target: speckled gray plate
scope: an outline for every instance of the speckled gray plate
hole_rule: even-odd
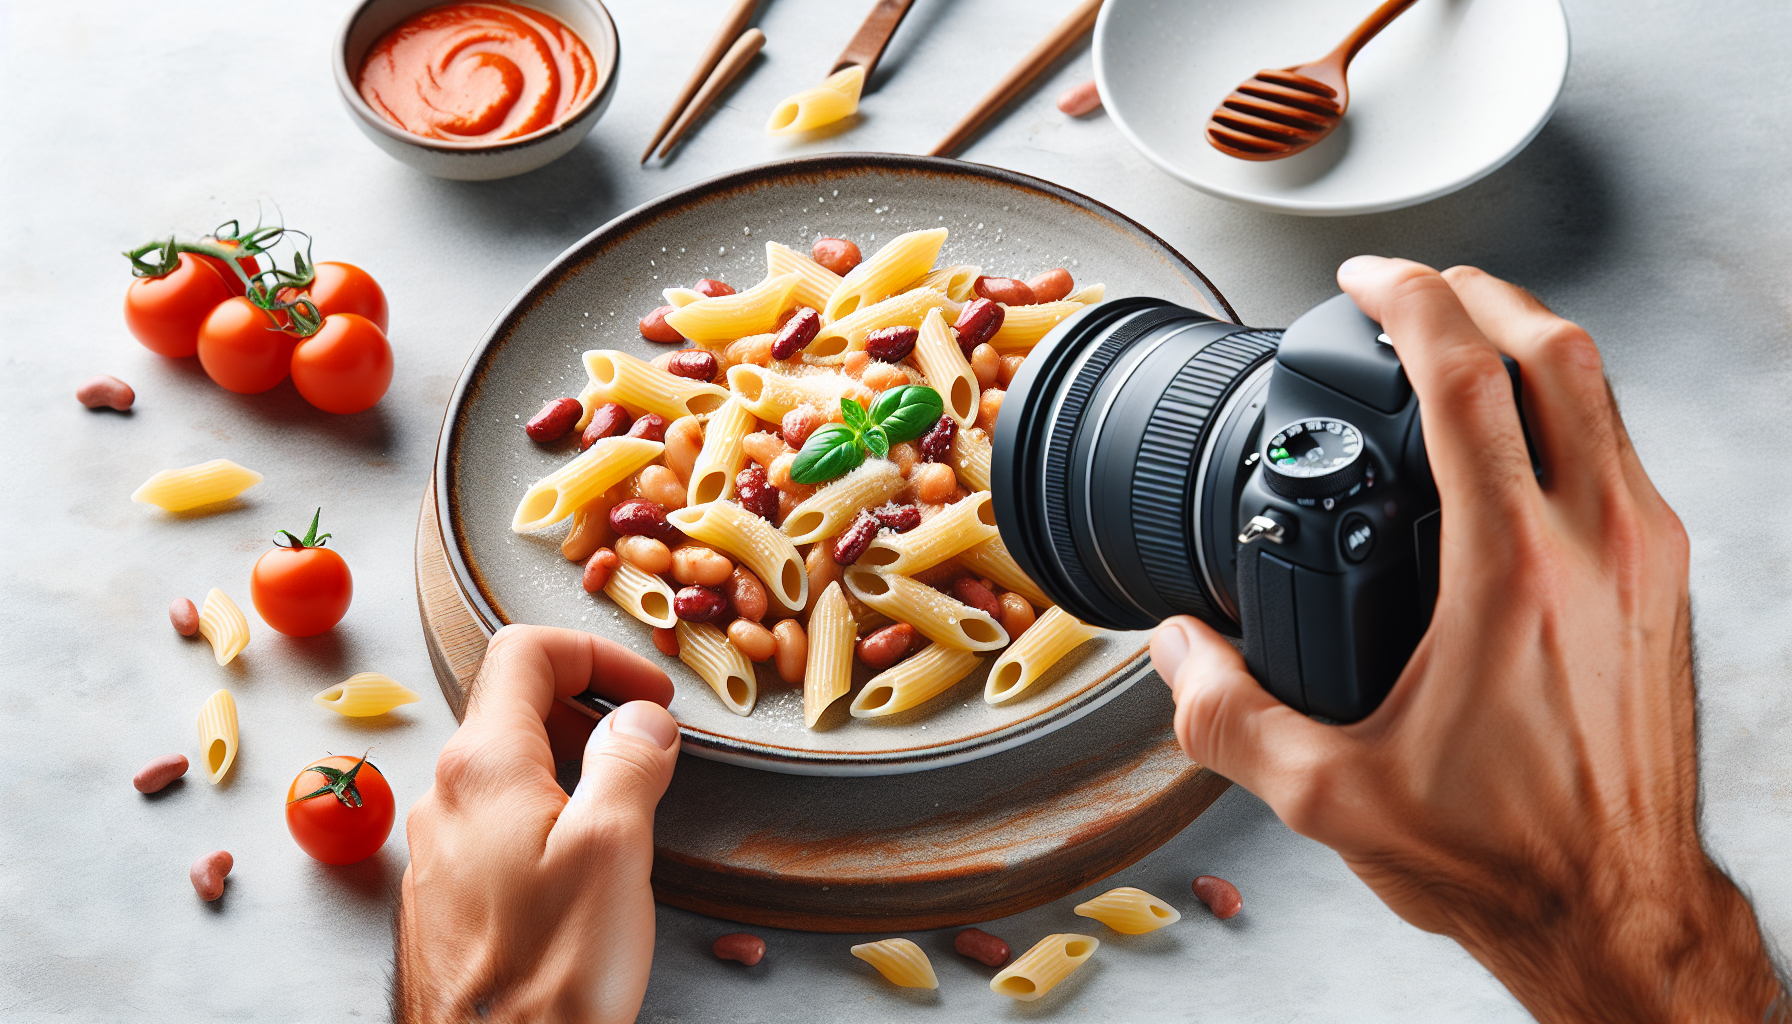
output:
[[[888,154],[840,154],[764,164],[702,182],[648,203],[595,231],[555,260],[505,309],[469,360],[450,404],[438,455],[436,499],[447,552],[464,597],[489,631],[515,621],[578,628],[612,638],[663,664],[677,686],[673,707],[690,753],[723,761],[796,774],[865,775],[917,771],[982,757],[1037,738],[1093,711],[1146,674],[1142,634],[1113,634],[1082,646],[1027,697],[996,708],[982,702],[983,669],[914,712],[868,721],[852,720],[840,699],[814,732],[803,727],[801,692],[762,666],[757,707],[750,717],[735,716],[681,663],[656,652],[647,627],[582,590],[580,567],[563,559],[558,548],[567,526],[525,537],[512,533],[509,523],[524,490],[577,452],[573,441],[546,447],[529,442],[520,426],[549,398],[580,393],[585,381],[581,352],[610,347],[650,357],[666,350],[639,337],[637,319],[662,303],[661,289],[711,276],[744,287],[763,278],[765,241],[776,240],[804,252],[817,237],[853,238],[867,254],[901,231],[943,225],[952,229],[940,260],[981,265],[990,273],[1023,277],[1063,265],[1082,283],[1105,282],[1108,297],[1149,294],[1236,319],[1196,268],[1141,226],[1088,198],[1031,177],[958,161]],[[870,676],[861,665],[854,689]]]

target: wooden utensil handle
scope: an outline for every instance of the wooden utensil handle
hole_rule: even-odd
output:
[[[1346,67],[1363,46],[1372,39],[1417,0],[1387,0],[1351,32],[1326,60],[1337,60],[1340,68]]]
[[[984,125],[1024,91],[1067,50],[1093,29],[1103,0],[1083,0],[1051,33],[1023,57],[949,132],[928,154],[932,156],[952,156],[980,132]]]
[[[759,0],[737,0],[726,15],[675,102],[668,111],[639,160],[644,163],[667,134],[730,47],[739,37],[753,16]]]
[[[870,77],[893,35],[911,7],[913,0],[878,0],[875,5],[830,70],[830,75],[850,66],[864,66],[866,78]]]

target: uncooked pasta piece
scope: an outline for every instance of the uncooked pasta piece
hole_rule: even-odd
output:
[[[930,962],[923,950],[911,940],[904,938],[894,938],[851,946],[852,955],[869,963],[887,979],[898,986],[912,988],[938,989],[938,981]]]
[[[250,634],[245,615],[235,603],[220,589],[212,588],[206,596],[199,616],[199,632],[212,646],[216,663],[220,666],[227,665],[249,644]]]
[[[1093,936],[1063,933],[1047,936],[993,977],[990,984],[992,991],[1020,1001],[1034,1001],[1046,994],[1085,962],[1100,944]]]
[[[366,672],[357,674],[315,695],[314,702],[348,717],[367,717],[381,715],[400,705],[421,701],[420,695],[381,673]]]
[[[1145,934],[1179,921],[1180,913],[1173,906],[1143,890],[1133,887],[1118,887],[1076,906],[1072,911],[1077,915],[1097,920],[1118,932],[1130,935]]]
[[[203,705],[198,721],[198,730],[202,754],[202,764],[209,781],[214,784],[219,783],[232,765],[238,749],[239,735],[236,706],[233,696],[227,689],[218,689]]]
[[[263,475],[224,458],[184,468],[164,470],[153,475],[131,495],[132,501],[156,505],[168,511],[181,511],[222,502],[235,497],[263,479]]]

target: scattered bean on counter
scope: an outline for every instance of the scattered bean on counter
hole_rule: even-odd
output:
[[[1059,95],[1055,103],[1059,110],[1068,116],[1079,117],[1089,114],[1103,105],[1095,80],[1089,80],[1072,87]]]
[[[1000,938],[976,928],[969,928],[958,933],[954,941],[954,946],[957,952],[980,962],[990,967],[1001,967],[1007,963],[1011,955],[1011,950],[1007,943]]]
[[[197,633],[199,626],[199,611],[191,600],[184,597],[173,599],[169,608],[169,616],[174,629],[182,636],[190,637]]]
[[[734,933],[718,937],[712,947],[712,951],[718,959],[736,961],[750,967],[760,963],[766,953],[766,944],[762,938],[746,933]]]
[[[1242,909],[1242,898],[1237,888],[1231,883],[1217,876],[1203,875],[1195,879],[1192,886],[1194,892],[1213,913],[1217,919],[1226,920],[1236,916]]]
[[[76,397],[88,409],[109,408],[119,411],[128,411],[134,403],[134,391],[128,384],[111,375],[97,375],[82,382],[77,388]]]
[[[148,794],[160,791],[185,774],[189,766],[188,760],[184,755],[176,753],[162,755],[153,759],[140,768],[133,777],[133,785],[138,792]]]
[[[225,879],[233,868],[233,857],[228,851],[218,850],[203,855],[194,861],[190,868],[190,880],[195,890],[202,899],[208,902],[217,900],[224,894]]]

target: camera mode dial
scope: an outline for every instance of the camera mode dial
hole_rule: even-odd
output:
[[[1369,461],[1364,455],[1363,439],[1357,428],[1344,421],[1328,418],[1300,420],[1282,427],[1268,438],[1263,448],[1264,482],[1271,491],[1286,498],[1306,502],[1345,494],[1364,481],[1369,472]]]

